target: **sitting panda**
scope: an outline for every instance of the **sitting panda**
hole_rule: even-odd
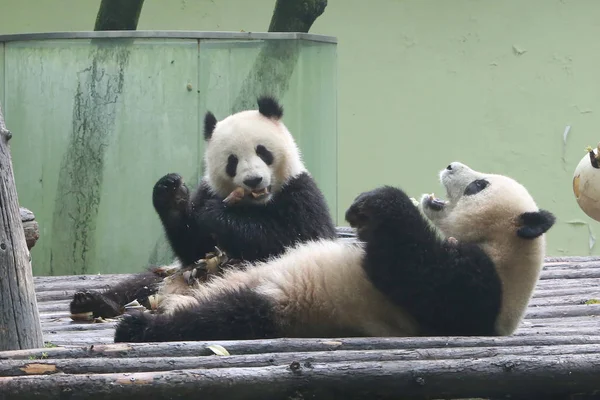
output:
[[[455,161],[440,173],[440,179],[447,192],[447,202],[428,194],[422,197],[419,208],[401,189],[385,186],[360,194],[346,212],[346,219],[356,230],[359,241],[351,243],[340,240],[315,240],[296,246],[277,258],[247,265],[245,270],[228,271],[221,277],[212,279],[183,302],[173,302],[164,314],[140,313],[125,315],[116,328],[114,342],[146,342],[200,340],[241,340],[284,337],[419,336],[481,336],[510,335],[520,323],[542,267],[545,253],[545,234],[554,224],[555,218],[549,211],[539,209],[527,190],[514,180],[502,175],[480,173]]]
[[[292,136],[282,121],[283,108],[273,97],[258,97],[258,110],[247,110],[229,116],[218,122],[212,112],[206,112],[204,120],[204,137],[206,144],[204,159],[205,175],[196,191],[191,195],[180,175],[173,173],[167,174],[156,183],[153,190],[153,204],[177,259],[173,265],[153,268],[104,291],[79,291],[74,296],[69,308],[72,314],[92,312],[94,317],[112,317],[122,313],[124,305],[136,299],[146,307],[150,307],[148,296],[157,292],[161,294],[184,293],[189,289],[189,274],[186,280],[180,273],[164,277],[175,270],[190,266],[195,274],[194,266],[215,248],[223,250],[228,260],[261,261],[280,254],[287,248],[308,240],[333,239],[338,235],[323,194],[303,164],[299,150]]]

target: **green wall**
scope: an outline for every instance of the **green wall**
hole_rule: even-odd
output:
[[[424,192],[440,192],[436,172],[453,160],[461,160],[477,169],[509,174],[527,186],[540,204],[556,213],[559,221],[548,237],[548,254],[600,254],[599,245],[590,250],[588,225],[572,224],[574,220],[587,222],[595,235],[600,235],[600,225],[585,216],[574,200],[571,184],[573,170],[584,154],[584,147],[600,142],[600,99],[596,88],[600,53],[596,51],[600,30],[600,2],[596,0],[406,0],[330,0],[324,15],[317,20],[311,32],[336,36],[338,40],[338,88],[339,167],[338,214],[340,219],[355,195],[362,191],[384,183],[401,185],[416,196]],[[138,29],[225,30],[265,31],[268,25],[275,0],[206,0],[182,1],[146,0]],[[92,28],[99,1],[81,0],[0,0],[0,33],[81,30]],[[562,135],[568,124],[571,128],[565,146]]]
[[[96,40],[81,38],[9,41],[4,44],[3,104],[7,124],[15,134],[11,144],[16,183],[21,203],[34,210],[42,230],[42,238],[32,250],[33,266],[36,275],[67,275],[97,273],[134,272],[145,266],[171,262],[173,257],[151,202],[152,186],[165,173],[176,171],[194,188],[202,172],[201,163],[204,150],[202,117],[208,109],[221,119],[236,111],[256,106],[256,97],[265,92],[277,95],[286,107],[296,111],[286,118],[286,125],[295,136],[307,167],[323,191],[332,212],[337,212],[336,43],[297,39],[258,40],[246,37],[236,39],[231,34],[216,38],[151,38]],[[278,71],[285,88],[272,79],[262,80],[264,59],[269,72]],[[280,60],[275,69],[271,58]]]

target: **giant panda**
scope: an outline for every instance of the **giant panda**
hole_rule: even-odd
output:
[[[184,301],[171,302],[169,309],[159,314],[135,312],[124,316],[115,330],[114,342],[142,342],[208,340],[241,340],[284,337],[419,336],[501,336],[513,333],[521,321],[542,267],[545,253],[545,234],[556,222],[553,214],[538,207],[524,186],[507,176],[478,172],[459,162],[453,162],[439,174],[447,193],[447,201],[424,194],[419,203],[400,189],[386,185],[360,194],[346,211],[345,218],[355,230],[358,240],[353,242],[327,239],[313,240],[289,249],[283,254],[265,261],[247,264],[244,270],[231,271],[206,283]]]
[[[191,194],[181,176],[175,173],[166,174],[154,185],[152,201],[176,258],[172,265],[154,267],[103,291],[78,291],[69,306],[73,316],[91,312],[94,317],[113,317],[123,313],[123,306],[137,299],[143,306],[150,307],[149,296],[157,292],[162,295],[184,293],[198,281],[176,272],[188,268],[195,274],[200,260],[205,260],[206,255],[215,255],[215,249],[224,252],[228,260],[259,261],[281,254],[286,248],[307,240],[332,239],[338,235],[325,198],[303,163],[300,152],[293,137],[283,122],[283,107],[271,95],[257,98],[258,109],[241,111],[218,122],[211,110],[205,114],[204,127],[205,152],[204,157],[204,176],[195,192]]]

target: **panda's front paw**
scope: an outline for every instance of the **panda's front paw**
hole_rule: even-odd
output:
[[[153,191],[153,204],[157,212],[160,214],[171,211],[180,211],[185,209],[189,200],[189,190],[183,181],[182,177],[176,173],[171,173],[162,177],[155,185]]]
[[[122,320],[117,325],[115,330],[114,339],[114,343],[123,342],[143,342],[148,341],[148,332],[150,328],[152,315],[139,311],[135,311],[130,314],[124,314]]]
[[[359,231],[363,229],[370,223],[378,221],[385,220],[387,215],[404,202],[407,202],[412,208],[414,206],[408,197],[399,189],[389,186],[384,186],[370,191],[364,192],[357,196],[346,212],[345,216],[346,220],[351,226]]]
[[[425,209],[429,209],[433,211],[440,211],[444,209],[446,205],[446,201],[443,200],[435,197],[434,194],[423,194],[420,202],[424,210]]]
[[[425,194],[421,196],[420,204],[423,211],[426,216],[431,220],[439,219],[443,214],[446,208],[447,202],[441,199],[437,198],[432,194]]]

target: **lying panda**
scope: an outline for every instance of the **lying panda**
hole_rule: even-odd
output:
[[[162,294],[185,293],[193,281],[176,271],[190,266],[192,274],[197,273],[196,262],[204,259],[207,254],[212,255],[215,248],[223,251],[229,260],[260,261],[282,253],[288,247],[310,240],[336,238],[336,230],[323,194],[303,164],[299,150],[292,136],[282,121],[283,108],[273,97],[263,96],[258,99],[258,110],[247,110],[232,115],[218,122],[212,112],[207,112],[204,119],[205,157],[205,175],[198,188],[191,196],[187,187],[178,174],[167,174],[154,185],[153,203],[177,259],[173,265],[151,269],[104,291],[82,291],[75,293],[70,308],[72,314],[92,312],[94,317],[112,317],[122,313],[124,305],[136,299],[146,307],[151,307],[147,297],[158,291]]]
[[[137,313],[126,315],[117,326],[114,342],[145,342],[199,340],[239,340],[284,337],[417,336],[473,336],[510,335],[517,327],[522,318],[543,264],[545,249],[544,233],[554,225],[555,218],[549,211],[539,210],[526,188],[505,176],[477,172],[455,161],[441,172],[440,178],[447,191],[447,202],[426,194],[420,201],[421,211],[402,190],[386,186],[359,195],[346,212],[346,220],[356,229],[360,243],[349,243],[339,240],[316,240],[296,247],[277,258],[247,266],[246,270],[232,271],[211,280],[184,301],[173,302],[165,314]]]

